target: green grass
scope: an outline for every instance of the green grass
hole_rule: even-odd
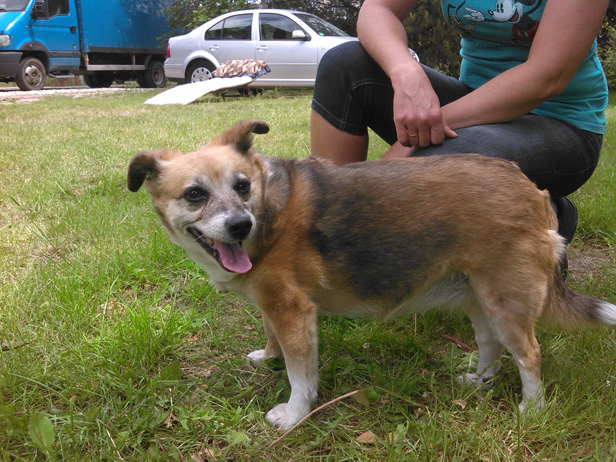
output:
[[[548,405],[536,416],[518,416],[519,376],[509,357],[503,357],[504,369],[495,388],[487,393],[456,387],[453,377],[471,366],[477,355],[460,350],[441,334],[449,335],[474,346],[472,328],[463,316],[434,313],[390,323],[320,319],[320,393],[317,406],[360,387],[368,392],[328,406],[273,448],[267,446],[281,435],[264,422],[264,413],[290,394],[284,369],[255,370],[245,363],[245,355],[265,342],[257,310],[233,295],[218,293],[207,285],[206,275],[167,240],[145,193],[131,194],[125,189],[126,165],[135,151],[160,147],[194,150],[238,120],[257,117],[271,124],[271,133],[255,138],[258,150],[274,156],[308,156],[310,94],[269,92],[258,98],[207,98],[186,107],[152,107],[141,104],[152,92],[136,92],[84,98],[53,96],[31,104],[3,104],[0,108],[0,368],[0,461],[189,461],[193,460],[344,461],[616,461],[616,332],[609,328],[570,333],[540,331]],[[585,262],[572,277],[574,287],[615,303],[616,185],[616,110],[610,105],[610,124],[600,165],[591,181],[574,196],[581,213],[579,232],[573,244],[572,263]],[[359,443],[356,438],[369,430],[376,436],[372,443]],[[382,141],[371,145],[372,158],[385,148]]]

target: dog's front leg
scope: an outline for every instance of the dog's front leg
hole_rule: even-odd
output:
[[[267,359],[274,358],[281,358],[283,355],[281,348],[273,327],[268,318],[266,313],[262,312],[262,314],[264,329],[267,339],[265,349],[256,350],[248,354],[248,359],[254,366],[261,367]]]
[[[269,317],[274,332],[284,355],[287,373],[291,387],[291,394],[288,402],[279,404],[269,411],[266,416],[267,421],[274,426],[287,430],[309,413],[312,401],[316,398],[318,385],[318,357],[317,308],[309,301],[296,299],[292,306],[288,305],[286,307],[278,306]]]

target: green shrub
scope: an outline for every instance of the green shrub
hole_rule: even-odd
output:
[[[613,26],[606,20],[603,25],[598,42],[598,55],[601,61],[607,78],[609,89],[614,91],[616,88],[616,27]]]
[[[412,13],[408,16],[404,22],[410,47],[419,55],[421,62],[443,73],[458,77],[461,58],[459,53],[460,47],[460,35],[446,22],[441,11],[440,0],[420,0]]]

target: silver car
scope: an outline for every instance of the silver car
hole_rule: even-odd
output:
[[[260,78],[251,85],[262,88],[282,87],[289,88],[313,88],[318,65],[325,52],[342,43],[356,40],[333,25],[314,15],[296,11],[272,9],[256,9],[232,12],[220,16],[207,22],[185,35],[170,38],[164,67],[167,78],[173,81],[184,83],[189,83],[210,79],[212,71],[225,61],[240,59],[254,59],[263,60],[272,71]]]

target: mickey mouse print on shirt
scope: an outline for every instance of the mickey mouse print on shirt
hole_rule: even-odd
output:
[[[525,44],[529,46],[534,38],[540,22],[540,18],[547,0],[495,0],[471,0],[453,1],[443,0],[442,7],[446,18],[458,29],[462,36],[488,39],[495,42],[510,43],[521,45]]]

